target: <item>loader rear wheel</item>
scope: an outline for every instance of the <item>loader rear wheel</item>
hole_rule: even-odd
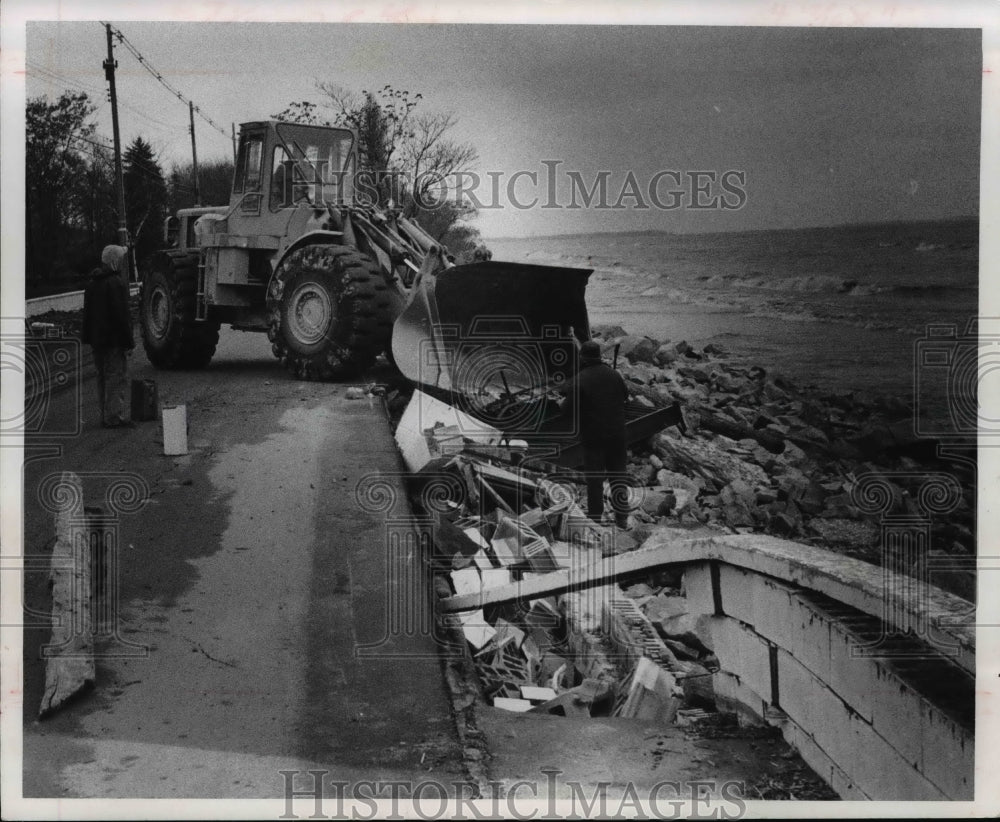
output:
[[[140,321],[144,348],[151,363],[159,369],[198,369],[207,366],[215,352],[219,336],[219,322],[195,320],[198,255],[169,256],[163,255],[154,264],[153,270],[144,277],[140,303]]]
[[[333,245],[311,245],[291,252],[278,267],[268,293],[269,336],[273,352],[291,372],[303,380],[332,380],[356,375],[371,365],[379,353],[386,348],[391,330],[390,299],[387,284],[376,262],[353,248]]]

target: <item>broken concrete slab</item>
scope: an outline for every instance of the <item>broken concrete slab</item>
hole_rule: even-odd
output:
[[[619,697],[620,703],[616,705],[615,715],[625,718],[639,718],[667,724],[672,722],[682,701],[683,693],[673,675],[648,657],[641,657],[637,662],[634,670],[621,689]]]
[[[482,583],[479,570],[475,566],[453,571],[449,574],[456,593],[465,594],[470,594],[478,592],[482,589]]]
[[[486,620],[482,609],[459,615],[461,629],[467,641],[479,650],[496,635],[496,631]]]
[[[530,713],[538,713],[557,714],[565,716],[590,716],[594,708],[602,702],[609,701],[613,695],[613,690],[609,683],[599,680],[586,679],[578,686],[571,688],[552,699],[532,707]]]
[[[94,652],[94,631],[92,603],[92,569],[90,551],[89,526],[83,504],[83,490],[79,475],[64,471],[59,480],[57,501],[61,502],[54,512],[55,540],[50,561],[50,578],[52,586],[52,634],[50,643],[41,650],[46,658],[44,691],[38,712],[39,717],[47,716],[83,690],[93,685],[96,675]]]
[[[554,699],[557,695],[554,689],[548,687],[532,686],[521,686],[521,692],[523,699],[535,701],[544,702]]]
[[[510,570],[507,568],[480,568],[481,586],[484,589],[496,588],[508,584],[512,581]]]

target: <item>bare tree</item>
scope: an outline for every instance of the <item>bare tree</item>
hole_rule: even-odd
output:
[[[331,82],[317,82],[317,89],[327,97],[321,106],[308,101],[291,103],[277,118],[307,123],[350,127],[358,133],[362,168],[374,176],[375,185],[384,204],[391,201],[402,208],[408,216],[418,215],[435,206],[435,189],[455,174],[471,170],[479,156],[472,145],[454,140],[448,136],[459,122],[453,114],[417,112],[422,96],[386,85],[376,92],[364,91],[360,94]],[[471,216],[475,212],[466,204],[457,204],[446,212],[453,215],[450,222]]]
[[[433,187],[440,181],[472,169],[478,158],[478,153],[471,144],[454,141],[445,136],[458,124],[456,118],[451,113],[431,113],[414,116],[411,136],[401,146],[402,162],[412,181],[412,193],[416,202],[415,207],[426,204]]]

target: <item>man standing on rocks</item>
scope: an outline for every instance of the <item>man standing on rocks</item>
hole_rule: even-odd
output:
[[[102,265],[92,272],[91,279],[85,290],[81,341],[92,346],[97,375],[99,405],[103,426],[107,428],[132,427],[126,399],[128,378],[127,355],[134,347],[132,324],[129,308],[129,294],[125,276],[126,248],[110,244],[104,248],[101,258]]]
[[[604,508],[604,480],[609,480],[616,525],[624,529],[628,527],[628,485],[625,422],[625,404],[629,395],[624,380],[618,372],[602,361],[598,342],[588,341],[581,345],[579,372],[565,387],[566,399],[562,412],[576,419],[584,451],[584,466],[587,487],[588,517],[600,523]]]

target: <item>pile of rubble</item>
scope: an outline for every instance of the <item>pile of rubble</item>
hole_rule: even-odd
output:
[[[515,597],[457,614],[454,621],[466,638],[485,698],[496,707],[508,710],[562,715],[634,717],[683,724],[714,710],[710,673],[719,666],[687,611],[678,572],[664,571],[648,580],[622,589],[616,584],[553,596]],[[466,454],[455,455],[444,468],[462,484],[460,492],[434,502],[436,566],[449,578],[448,594],[477,596],[492,589],[528,581],[558,570],[594,567],[604,557],[635,549],[639,544],[627,534],[590,520],[567,490],[539,473]]]
[[[868,396],[860,392],[839,395],[807,390],[755,366],[746,366],[715,344],[696,352],[685,341],[673,344],[625,334],[619,327],[596,328],[606,360],[618,349],[618,367],[636,396],[651,407],[681,401],[688,424],[688,434],[669,428],[631,452],[629,471],[644,490],[636,517],[640,522],[699,523],[736,532],[756,531],[818,545],[880,564],[880,521],[889,515],[929,515],[919,504],[920,487],[933,472],[944,472],[956,478],[961,492],[953,511],[931,519],[931,556],[948,557],[950,569],[939,574],[934,583],[970,600],[974,598],[974,575],[960,570],[975,555],[975,451],[969,463],[940,461],[935,441],[915,435],[912,409],[899,399]],[[858,481],[876,478],[887,504],[876,512],[858,505]]]

